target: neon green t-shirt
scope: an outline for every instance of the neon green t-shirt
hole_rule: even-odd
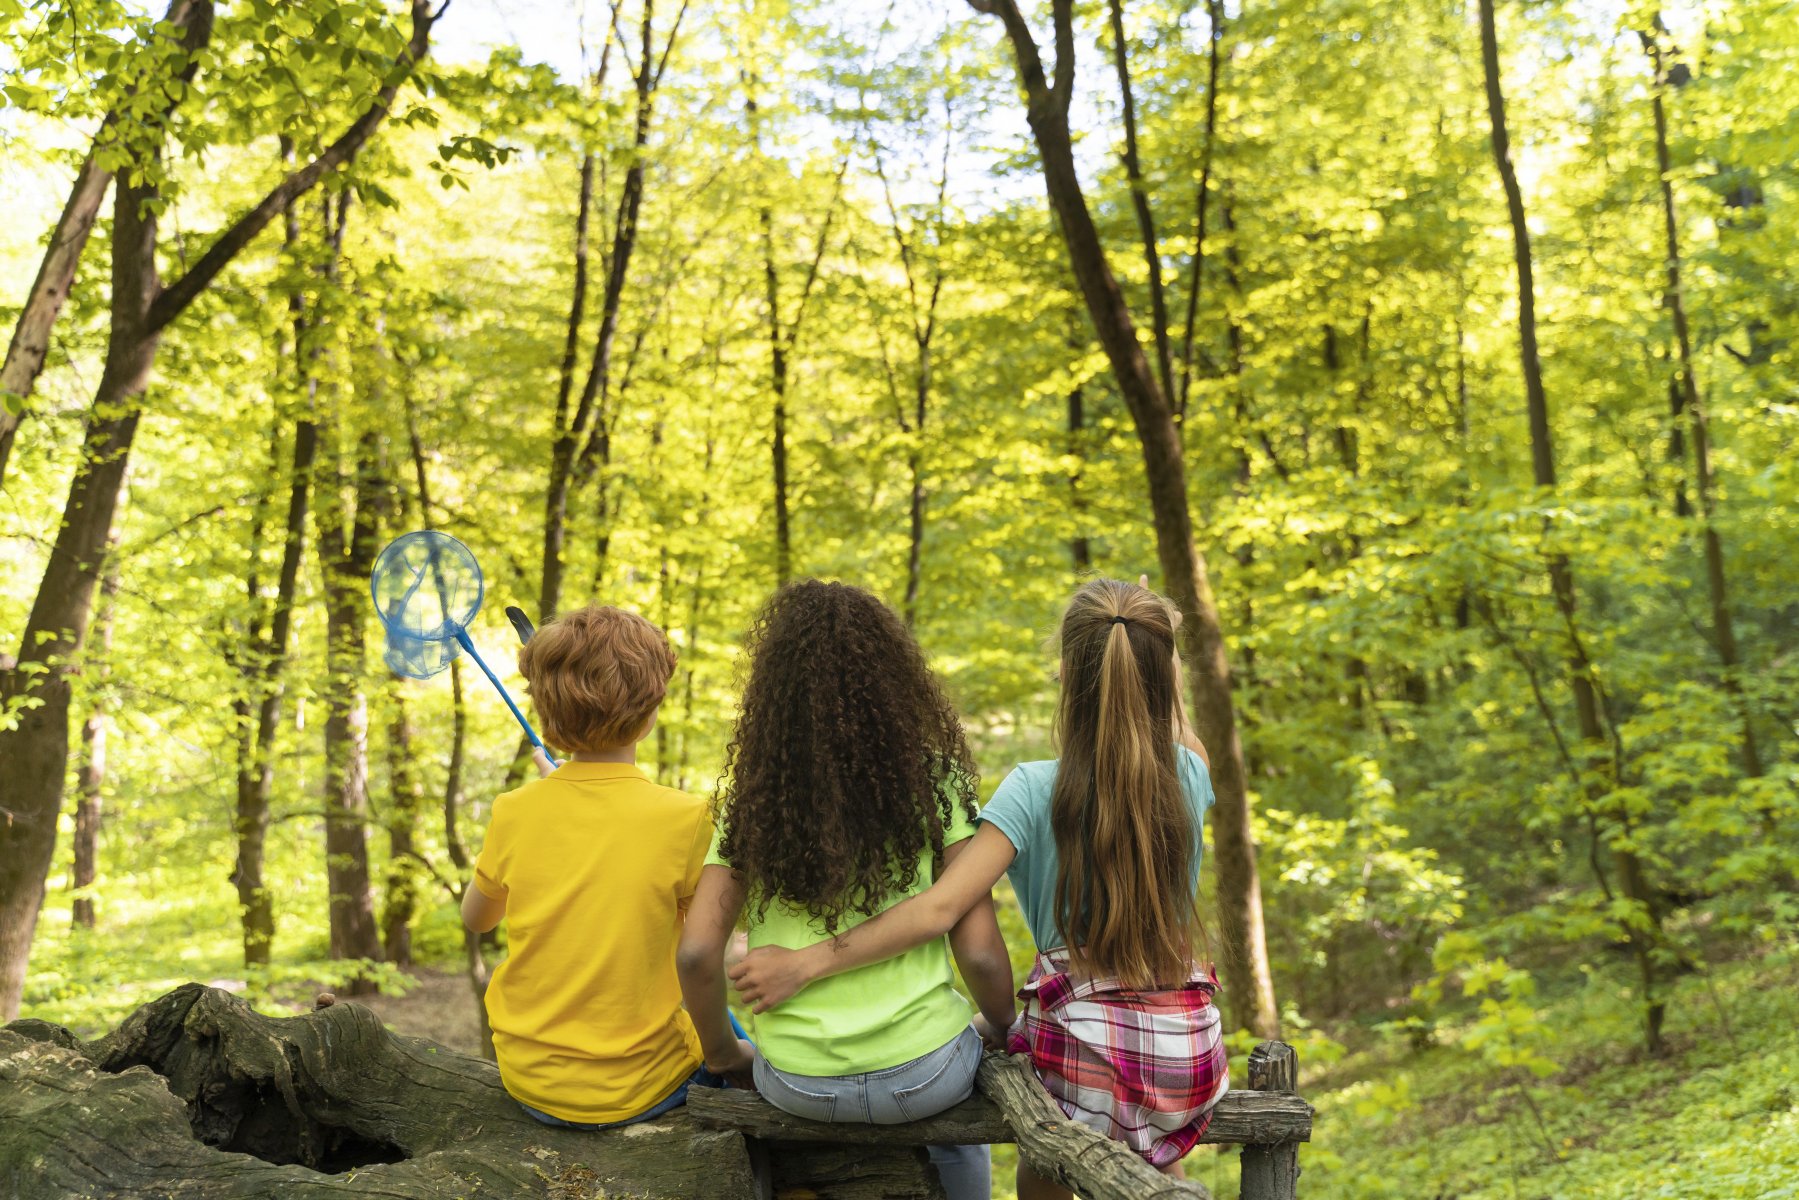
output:
[[[840,1076],[883,1070],[918,1058],[952,1041],[970,1022],[971,1006],[954,988],[947,939],[941,937],[894,957],[817,981],[776,1008],[753,1018],[752,1037],[763,1056],[778,1069],[799,1075]],[[827,939],[821,923],[803,910],[777,900],[759,920],[753,902],[749,908],[748,941],[751,949],[768,945],[797,950]],[[881,906],[881,911],[926,890],[934,880],[933,863],[926,858],[911,889],[890,895]],[[946,847],[967,839],[975,833],[975,824],[957,807],[944,833]],[[867,915],[847,912],[837,923],[841,933],[869,919]],[[730,867],[720,853],[719,835],[715,834],[706,864]]]

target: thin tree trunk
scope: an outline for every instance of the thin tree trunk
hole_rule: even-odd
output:
[[[1087,206],[1074,160],[1067,113],[1076,74],[1073,0],[1053,0],[1057,56],[1053,87],[1046,78],[1033,35],[1013,0],[971,0],[975,8],[1001,17],[1014,52],[1030,125],[1042,162],[1047,193],[1059,220],[1078,286],[1136,428],[1143,457],[1160,563],[1166,587],[1182,615],[1181,648],[1194,705],[1197,729],[1210,754],[1217,805],[1213,817],[1224,964],[1234,999],[1233,1020],[1261,1036],[1275,1036],[1279,1023],[1267,953],[1259,881],[1250,826],[1243,752],[1236,725],[1228,657],[1203,558],[1195,544],[1179,433],[1171,406],[1160,390],[1137,339],[1135,326]]]
[[[97,876],[98,837],[103,818],[103,794],[107,768],[106,755],[112,704],[107,688],[121,580],[121,565],[117,556],[118,532],[115,528],[107,544],[107,565],[100,594],[95,647],[88,653],[85,668],[93,694],[83,726],[74,832],[72,886],[77,894],[72,903],[72,924],[89,930],[95,927],[95,905],[90,890]]]
[[[327,714],[325,724],[325,835],[331,958],[381,960],[382,950],[367,851],[367,700],[363,687],[369,603],[367,581],[377,547],[380,498],[374,435],[365,434],[354,452],[354,511],[346,531],[340,498],[346,482],[342,477],[322,495],[319,509],[321,550],[325,555],[325,601],[327,617]],[[374,990],[368,981],[359,977],[350,983],[351,995]]]
[[[299,288],[289,296],[295,388],[305,396],[305,411],[295,422],[281,563],[267,630],[260,640],[253,663],[255,723],[245,736],[248,753],[240,757],[234,829],[238,852],[231,877],[239,898],[245,966],[265,966],[270,962],[275,931],[273,897],[264,884],[264,859],[274,782],[274,765],[299,573],[305,550],[305,538],[318,438],[315,408],[317,379],[309,360],[316,361],[319,348],[306,344],[308,321]],[[285,239],[290,255],[300,248],[300,219],[291,203],[285,213]],[[252,603],[258,603],[252,579]]]
[[[1220,52],[1225,25],[1222,0],[1207,0],[1208,23],[1208,69],[1206,112],[1204,124],[1200,179],[1196,187],[1193,257],[1190,266],[1190,279],[1184,329],[1178,392],[1170,398],[1176,409],[1177,420],[1184,420],[1190,394],[1197,312],[1202,288],[1208,201],[1216,141],[1216,121],[1220,66]]]
[[[1531,247],[1522,194],[1511,157],[1499,63],[1494,0],[1478,0],[1485,88],[1490,120],[1492,152],[1505,195],[1512,232],[1519,291],[1519,330],[1522,369],[1525,382],[1534,479],[1536,486],[1553,491],[1557,485],[1552,437],[1537,341]],[[1660,1030],[1665,1012],[1654,955],[1661,938],[1659,908],[1636,852],[1622,846],[1613,846],[1626,898],[1643,907],[1648,929],[1631,920],[1624,925],[1643,982],[1646,1043],[1651,1053],[1660,1051]],[[1552,597],[1567,629],[1570,679],[1582,742],[1597,744],[1606,739],[1592,663],[1578,634],[1576,580],[1567,556],[1557,552],[1550,557],[1548,568]],[[1613,788],[1623,786],[1621,755],[1614,753]],[[1620,822],[1628,835],[1630,822],[1627,814],[1619,813]]]
[[[467,716],[460,657],[451,660],[449,672],[452,692],[452,736],[442,801],[442,820],[447,854],[458,871],[467,870],[471,861],[460,835],[459,818],[463,797],[466,750]],[[422,523],[427,526],[433,525],[435,504],[432,498],[427,462],[411,393],[406,391],[404,398],[409,447],[413,466]]]
[[[45,363],[51,332],[71,288],[86,243],[113,176],[97,164],[96,150],[90,150],[73,182],[67,202],[57,222],[0,367],[0,483],[4,476],[25,404]],[[110,121],[101,127],[103,135],[111,127]]]
[[[573,286],[563,354],[559,368],[555,429],[545,507],[545,518],[540,571],[540,588],[537,621],[551,621],[559,611],[569,490],[579,434],[569,423],[580,331],[584,317],[589,251],[588,234],[593,192],[594,154],[588,153],[582,159],[575,233]]]
[[[771,457],[775,530],[775,583],[778,588],[791,577],[791,533],[788,492],[788,467],[786,442],[788,377],[787,356],[779,305],[779,277],[775,261],[772,210],[765,204],[759,213],[763,233],[765,290],[768,317],[767,326],[770,351],[770,382],[774,397],[772,414]]]
[[[398,91],[427,50],[433,16],[426,0],[412,0],[412,33],[394,71],[355,121],[315,159],[288,175],[253,208],[240,215],[174,282],[162,286],[156,268],[156,217],[151,205],[160,199],[150,182],[121,183],[114,187],[111,324],[105,361],[84,430],[82,453],[13,668],[0,674],[0,708],[27,698],[33,702],[13,727],[0,732],[0,759],[19,783],[8,790],[0,817],[0,1021],[16,1015],[63,798],[69,755],[69,688],[66,661],[86,638],[105,540],[113,520],[162,331],[217,279],[220,272],[290,203],[355,154],[386,117]],[[146,170],[141,180],[154,180],[155,170]]]
[[[1663,28],[1659,13],[1652,17],[1651,28],[1640,35],[1655,72],[1652,99],[1660,193],[1664,220],[1666,275],[1664,302],[1672,321],[1679,364],[1670,392],[1682,402],[1674,407],[1677,421],[1683,406],[1690,423],[1695,473],[1715,649],[1724,668],[1724,685],[1742,713],[1741,769],[1746,777],[1760,777],[1764,772],[1752,720],[1741,690],[1739,653],[1735,637],[1722,545],[1715,523],[1715,492],[1710,462],[1707,408],[1696,382],[1682,279],[1682,265],[1664,96],[1669,84],[1658,39]],[[1684,488],[1678,498],[1685,505]]]
[[[99,162],[99,154],[119,137],[117,113],[109,113],[104,119],[75,178],[15,327],[0,369],[0,483],[4,482],[7,465],[26,403],[43,368],[52,331],[73,284],[84,249],[113,177]],[[191,80],[198,65],[198,49],[209,40],[214,6],[205,0],[172,0],[156,28],[179,30],[186,61],[175,77],[185,83]],[[171,98],[161,111],[159,119],[165,121],[177,102]],[[148,80],[152,86],[160,89],[160,81]]]
[[[1108,0],[1115,70],[1118,80],[1125,137],[1122,159],[1125,168],[1146,267],[1158,377],[1163,395],[1171,405],[1179,403],[1174,380],[1166,301],[1158,239],[1152,210],[1140,163],[1134,97],[1131,82],[1122,0]]]
[[[1087,504],[1081,490],[1082,470],[1079,464],[1085,461],[1085,421],[1083,388],[1075,387],[1067,395],[1067,412],[1068,453],[1078,464],[1068,477],[1071,508],[1076,522],[1076,531],[1069,542],[1073,570],[1077,577],[1085,577],[1092,569],[1091,542],[1084,530]]]
[[[406,969],[412,967],[412,925],[419,903],[419,871],[415,856],[415,837],[419,813],[423,806],[423,792],[415,767],[411,724],[404,697],[396,683],[390,695],[391,712],[388,728],[389,774],[389,802],[384,816],[389,852],[384,884],[383,929],[382,941],[387,961]]]

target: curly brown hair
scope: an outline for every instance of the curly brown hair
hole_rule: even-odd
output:
[[[720,820],[722,855],[742,877],[759,918],[776,899],[808,912],[832,935],[845,914],[877,912],[881,901],[916,884],[924,855],[939,856],[956,809],[974,818],[977,777],[958,716],[933,677],[915,640],[893,612],[867,591],[846,584],[807,580],[787,584],[769,601],[748,634],[749,668],[738,720],[714,803]]]

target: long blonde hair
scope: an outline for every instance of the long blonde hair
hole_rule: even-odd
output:
[[[1191,972],[1195,942],[1202,937],[1191,874],[1198,833],[1181,787],[1175,756],[1181,721],[1173,609],[1145,587],[1102,578],[1084,585],[1069,603],[1058,632],[1062,686],[1055,720],[1060,762],[1050,804],[1057,851],[1056,912],[1073,968],[1079,973],[1116,977],[1126,986],[1142,989],[1179,985]]]

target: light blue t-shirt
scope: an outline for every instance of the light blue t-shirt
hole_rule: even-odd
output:
[[[1065,946],[1056,916],[1055,891],[1059,860],[1051,821],[1051,800],[1058,764],[1056,759],[1018,764],[1005,778],[979,816],[982,821],[993,824],[1016,848],[1016,857],[1007,872],[1038,949],[1043,952]],[[1193,845],[1190,887],[1197,891],[1202,851],[1202,828],[1206,812],[1216,803],[1206,763],[1186,746],[1176,746],[1177,773],[1192,817]]]

